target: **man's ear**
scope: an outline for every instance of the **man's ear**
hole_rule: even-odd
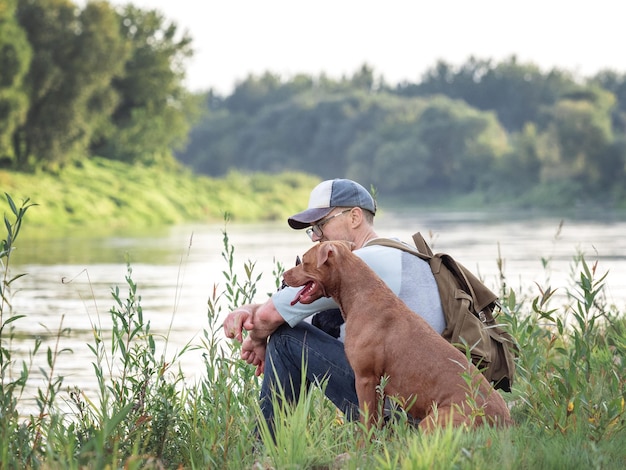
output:
[[[363,222],[364,217],[363,210],[359,207],[353,207],[350,213],[351,223],[353,227],[354,228],[359,227]]]
[[[327,242],[323,242],[325,243],[320,244],[317,255],[317,268],[321,267],[328,259],[329,255],[334,251],[332,244]]]

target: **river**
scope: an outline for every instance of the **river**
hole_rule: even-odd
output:
[[[125,280],[128,259],[132,270],[132,280],[137,283],[145,320],[150,320],[152,332],[169,332],[168,354],[172,354],[188,343],[197,343],[207,324],[207,301],[215,285],[221,290],[225,283],[222,272],[228,268],[223,256],[223,234],[225,229],[234,248],[235,270],[242,276],[244,263],[249,260],[255,263],[255,273],[264,275],[258,285],[257,300],[262,300],[276,288],[273,273],[277,261],[287,268],[311,246],[305,232],[290,230],[284,222],[257,224],[214,224],[177,226],[155,230],[148,234],[123,234],[103,236],[75,233],[60,237],[29,239],[27,223],[11,260],[11,275],[27,274],[13,283],[11,293],[14,314],[27,315],[14,323],[18,334],[12,347],[24,358],[32,347],[35,334],[48,338],[42,347],[55,346],[46,331],[57,331],[61,325],[72,330],[60,339],[60,347],[72,349],[72,353],[63,354],[55,371],[64,377],[64,386],[76,385],[88,391],[94,389],[93,356],[87,345],[93,343],[93,325],[109,325],[109,310],[114,304],[110,291],[118,285],[123,300],[128,290]],[[436,251],[448,252],[483,279],[498,293],[501,271],[496,260],[503,259],[503,271],[507,285],[516,291],[518,298],[524,295],[538,295],[537,284],[562,290],[570,284],[570,269],[575,253],[582,252],[590,266],[597,260],[598,275],[609,272],[605,290],[607,301],[623,312],[626,302],[626,221],[615,217],[598,217],[583,219],[536,216],[515,217],[511,214],[405,212],[381,211],[375,224],[380,236],[397,236],[409,242],[414,231],[420,230]],[[192,352],[184,354],[181,364],[191,381],[203,374],[199,353]],[[37,387],[39,373],[34,369],[33,386]]]

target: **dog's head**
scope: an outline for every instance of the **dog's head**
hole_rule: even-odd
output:
[[[328,241],[317,244],[303,255],[301,264],[285,272],[283,276],[285,282],[292,287],[304,286],[292,301],[292,305],[298,302],[308,304],[322,297],[331,297],[336,287],[336,271],[334,267],[346,253],[350,253],[353,244],[346,241]]]

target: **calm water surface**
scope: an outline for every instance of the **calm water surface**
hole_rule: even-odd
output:
[[[73,353],[62,356],[57,369],[66,386],[77,385],[89,392],[94,390],[93,356],[86,344],[93,343],[92,325],[100,323],[105,331],[110,323],[108,311],[115,304],[110,291],[117,285],[124,300],[128,290],[125,280],[128,259],[132,268],[132,278],[137,284],[145,319],[150,321],[152,332],[169,333],[166,355],[170,356],[186,344],[198,342],[207,325],[207,301],[216,284],[220,290],[224,287],[223,271],[228,268],[222,255],[224,224],[178,226],[139,236],[122,235],[102,237],[84,234],[33,241],[27,240],[27,224],[12,259],[12,275],[27,273],[13,285],[13,312],[28,316],[15,323],[17,332],[27,336],[13,345],[26,357],[33,344],[32,336],[58,330],[61,324],[72,332],[61,339],[61,348],[72,348]],[[497,259],[503,259],[506,282],[519,294],[538,295],[537,285],[565,288],[570,285],[570,269],[574,255],[579,251],[584,253],[589,265],[597,260],[599,273],[608,272],[606,299],[626,311],[626,221],[607,218],[595,220],[573,220],[547,217],[510,221],[508,217],[483,214],[451,213],[440,214],[383,212],[376,218],[377,233],[382,236],[397,236],[409,242],[414,231],[420,230],[436,251],[447,252],[478,274],[497,292],[501,283]],[[305,233],[289,229],[284,222],[252,225],[229,224],[226,229],[234,252],[237,273],[243,274],[242,265],[249,260],[256,262],[255,271],[263,276],[258,286],[257,300],[262,301],[276,288],[273,272],[277,261],[287,268],[293,264],[296,255],[304,253],[311,245]],[[202,375],[201,352],[186,352],[181,363],[190,381]]]

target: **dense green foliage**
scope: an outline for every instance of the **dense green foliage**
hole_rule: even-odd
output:
[[[269,73],[259,77],[251,76],[239,84],[231,95],[223,98],[209,93],[207,101],[209,112],[192,132],[189,146],[178,157],[199,171],[218,176],[233,168],[274,171],[284,168],[316,174],[323,178],[350,177],[368,186],[373,184],[385,196],[419,196],[431,199],[480,193],[483,203],[512,202],[527,205],[559,206],[593,202],[609,207],[626,204],[623,182],[626,176],[626,76],[607,71],[587,80],[578,79],[563,70],[540,71],[534,64],[519,64],[514,57],[499,64],[471,59],[458,68],[442,62],[426,73],[421,82],[389,86],[365,65],[351,77],[335,82],[324,77],[298,76],[287,81]]]
[[[597,272],[597,263],[588,264],[580,253],[573,260],[571,285],[562,286],[566,297],[556,302],[550,286],[539,286],[538,292],[518,292],[502,287],[503,310],[499,317],[520,345],[517,374],[512,393],[504,395],[516,424],[509,429],[443,430],[423,436],[400,411],[386,426],[368,433],[357,423],[347,423],[316,386],[304,391],[300,402],[277,410],[275,442],[266,436],[267,431],[261,424],[259,441],[253,434],[260,412],[257,401],[259,384],[252,367],[237,359],[238,345],[222,338],[220,320],[225,312],[259,298],[255,285],[263,274],[256,273],[254,260],[244,262],[244,276],[239,277],[234,247],[230,244],[227,232],[223,231],[224,286],[208,293],[206,328],[200,338],[173,352],[167,350],[168,331],[154,331],[142,308],[141,290],[128,265],[125,288],[112,288],[112,306],[106,318],[92,317],[93,338],[89,344],[96,386],[88,393],[57,372],[60,362],[71,358],[72,331],[61,323],[50,336],[33,338],[33,347],[26,354],[28,320],[10,307],[22,276],[10,274],[11,258],[24,218],[39,210],[26,200],[20,207],[8,196],[10,212],[4,216],[7,236],[0,245],[0,394],[0,468],[91,469],[118,468],[138,469],[185,468],[303,468],[450,469],[623,468],[626,437],[624,363],[626,356],[626,319],[603,298],[605,276]],[[187,379],[180,358],[196,348],[204,371],[196,382]],[[35,406],[25,410],[24,401],[35,394]],[[40,370],[33,366],[34,358],[46,357]],[[282,267],[278,264],[273,274],[278,286]]]
[[[191,53],[191,38],[180,34],[175,24],[168,21],[157,11],[144,11],[129,5],[116,11],[107,1],[89,1],[81,10],[71,0],[11,0],[0,12],[0,163],[7,168],[22,170],[61,168],[67,164],[96,155],[128,162],[159,163],[172,161],[174,149],[182,147],[198,111],[197,100],[181,85],[184,75],[183,62]]]

